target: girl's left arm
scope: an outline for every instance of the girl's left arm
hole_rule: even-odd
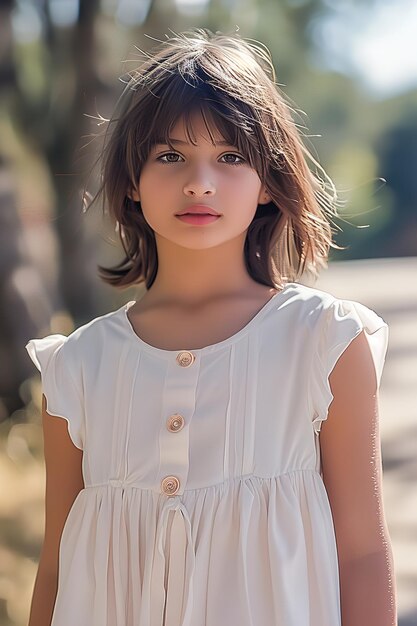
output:
[[[379,427],[378,391],[374,365],[366,337],[363,330],[349,345],[338,360],[329,377],[329,383],[334,397],[329,408],[328,419],[323,422],[320,434],[320,446],[324,481],[331,505],[336,537],[339,564],[342,626],[397,626],[397,606],[393,554],[383,506],[381,447]]]

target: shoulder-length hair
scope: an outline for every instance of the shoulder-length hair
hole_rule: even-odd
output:
[[[295,281],[307,270],[317,279],[320,267],[327,267],[329,247],[339,248],[332,240],[332,230],[328,216],[336,215],[337,195],[331,179],[307,149],[291,115],[292,109],[279,89],[270,53],[263,45],[244,40],[237,35],[214,34],[206,29],[192,29],[166,39],[149,52],[138,68],[128,74],[129,78],[104,134],[104,146],[100,155],[101,173],[100,187],[92,201],[103,195],[103,209],[107,206],[111,220],[119,234],[125,256],[118,265],[108,268],[98,265],[100,279],[107,283],[120,288],[143,283],[149,289],[157,276],[158,262],[155,234],[143,216],[140,204],[129,197],[132,188],[137,186],[142,168],[153,145],[162,142],[174,149],[169,140],[171,129],[179,119],[183,117],[189,141],[193,142],[190,118],[196,109],[202,113],[211,139],[210,120],[229,144],[235,145],[256,171],[273,200],[269,204],[258,205],[254,218],[248,228],[244,246],[245,265],[250,276],[259,283],[280,289],[289,281]],[[315,166],[315,173],[309,168],[308,161]]]

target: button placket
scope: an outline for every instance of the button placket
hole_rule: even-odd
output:
[[[183,494],[189,472],[189,424],[195,410],[196,388],[199,372],[199,360],[191,351],[179,351],[168,365],[163,393],[161,426],[160,433],[160,462],[157,487],[159,492],[167,496],[177,496]]]

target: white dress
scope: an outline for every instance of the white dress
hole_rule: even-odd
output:
[[[84,489],[79,492],[66,519],[60,543],[58,591],[51,626],[341,626],[338,560],[332,514],[321,471],[319,433],[332,399],[328,377],[337,360],[355,336],[365,329],[379,385],[388,343],[388,325],[376,313],[358,302],[338,299],[329,293],[295,283],[289,283],[271,298],[244,328],[225,340],[196,350],[163,350],[145,343],[134,331],[126,313],[134,300],[77,328],[68,337],[58,334],[28,341],[26,349],[41,373],[48,413],[67,419],[71,439],[83,452]]]

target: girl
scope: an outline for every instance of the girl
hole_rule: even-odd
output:
[[[45,538],[32,602],[30,626],[117,626],[391,626],[396,623],[392,555],[382,504],[382,475],[378,421],[378,391],[387,348],[388,328],[382,317],[358,302],[341,299],[297,281],[305,270],[316,276],[333,244],[328,217],[336,203],[332,182],[308,169],[308,154],[283,96],[278,91],[269,53],[262,47],[233,36],[195,29],[169,38],[148,55],[125,88],[104,149],[102,190],[119,231],[126,256],[116,268],[100,268],[103,280],[117,287],[145,284],[145,295],[79,327],[68,336],[57,334],[29,341],[26,348],[42,375],[45,455],[47,473]]]

